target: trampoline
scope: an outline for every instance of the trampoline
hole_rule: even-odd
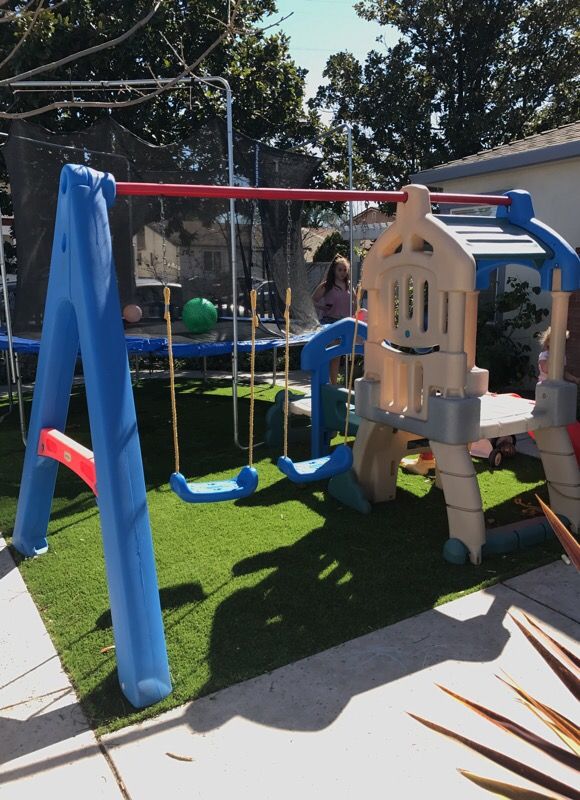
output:
[[[194,335],[187,332],[182,324],[175,323],[176,332],[174,336],[173,347],[174,355],[178,358],[210,357],[233,354],[234,343],[232,336],[233,324],[231,320],[220,320],[211,332]],[[168,353],[167,346],[167,338],[155,330],[147,330],[147,326],[130,326],[131,331],[127,330],[125,337],[128,354],[150,354],[166,357]],[[256,331],[256,353],[276,349],[284,345],[284,339],[280,336],[276,324],[269,323]],[[40,334],[33,332],[23,336],[12,336],[12,345],[14,352],[22,354],[38,354],[40,346]],[[250,333],[250,320],[243,318],[238,320],[238,335],[245,338],[238,339],[238,352],[249,353],[251,348]],[[305,344],[313,336],[312,332],[290,336],[291,345]],[[0,350],[8,350],[8,337],[6,329],[0,329]],[[150,328],[161,328],[155,322]]]
[[[130,355],[167,357],[167,339],[161,311],[163,285],[179,286],[178,312],[193,297],[211,300],[218,310],[218,321],[214,329],[201,335],[190,334],[180,319],[180,312],[174,315],[174,353],[177,358],[208,358],[231,355],[234,402],[234,439],[238,447],[237,418],[237,354],[250,352],[251,323],[247,311],[250,290],[261,286],[260,324],[256,332],[256,352],[275,351],[284,342],[283,325],[278,319],[281,300],[290,279],[294,300],[291,345],[305,344],[319,327],[305,265],[301,228],[302,200],[274,201],[240,200],[235,203],[219,198],[194,198],[118,197],[108,216],[121,305],[136,304],[143,310],[143,319],[137,324],[124,323],[127,348]],[[292,188],[308,187],[320,159],[270,147],[233,131],[233,176],[230,169],[227,127],[218,119],[206,121],[185,140],[163,147],[148,144],[108,117],[84,130],[70,134],[54,133],[26,121],[14,121],[2,153],[10,175],[18,265],[16,303],[7,328],[0,328],[0,350],[21,354],[35,354],[39,351],[60,172],[66,162],[80,163],[115,175],[117,180],[172,183],[234,184],[248,186],[275,184]],[[159,288],[159,299],[150,287],[155,283]]]

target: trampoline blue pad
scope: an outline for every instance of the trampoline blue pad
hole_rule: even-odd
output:
[[[233,353],[233,340],[224,338],[212,339],[210,334],[202,338],[179,336],[177,341],[173,341],[173,352],[176,357],[208,357],[220,355],[227,355]],[[167,341],[166,336],[141,336],[130,334],[127,330],[125,338],[128,352],[132,354],[156,354],[164,357],[168,356]],[[40,347],[40,338],[30,337],[12,336],[13,350],[18,353],[29,354],[38,354]],[[262,332],[262,338],[256,340],[255,348],[257,352],[265,351],[284,346],[284,339],[279,337],[267,336]],[[290,345],[306,344],[313,335],[314,331],[290,337]],[[238,341],[238,352],[251,352],[251,339]],[[8,337],[4,331],[0,331],[0,350],[8,350]],[[240,333],[247,333],[242,326]]]

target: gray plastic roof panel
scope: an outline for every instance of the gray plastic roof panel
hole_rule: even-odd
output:
[[[531,259],[540,266],[547,259],[553,256],[552,250],[528,232],[504,219],[455,215],[438,215],[438,219],[446,224],[453,233],[467,248],[477,261],[505,259],[507,263],[511,259]]]

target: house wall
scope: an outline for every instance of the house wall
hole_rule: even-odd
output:
[[[446,192],[469,193],[500,193],[513,189],[523,189],[530,192],[537,218],[553,228],[575,248],[580,247],[580,214],[577,209],[580,192],[580,158],[576,157],[564,160],[493,172],[462,178],[436,181],[436,185]],[[568,366],[574,374],[580,375],[580,295],[575,292],[571,299],[568,323],[570,338],[568,346]],[[511,265],[506,271],[506,275],[514,275],[523,280],[528,280],[532,286],[540,284],[533,270]],[[541,293],[535,303],[541,307],[550,307],[550,293]],[[532,361],[540,350],[533,336],[542,326],[527,335],[533,348]]]
[[[136,263],[136,278],[154,278],[166,282],[179,282],[180,274],[179,255],[177,247],[168,240],[163,241],[163,237],[149,226],[145,226],[133,239],[133,244]]]

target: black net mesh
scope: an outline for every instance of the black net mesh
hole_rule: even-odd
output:
[[[301,239],[301,202],[237,201],[235,234],[238,283],[233,292],[229,200],[213,199],[139,197],[118,197],[109,215],[121,305],[138,304],[144,313],[141,321],[127,332],[162,332],[163,284],[172,286],[173,315],[178,321],[184,304],[193,297],[205,297],[216,304],[220,317],[249,315],[249,289],[257,288],[260,315],[279,320],[287,285],[292,287],[292,328],[296,333],[316,328],[318,322],[309,291]],[[151,146],[108,118],[79,133],[55,134],[22,120],[14,123],[3,151],[9,174],[14,208],[18,266],[18,280],[14,330],[24,336],[41,329],[50,261],[59,176],[63,163],[77,163],[114,174],[117,181],[188,183],[224,185],[228,183],[226,127],[218,120],[207,122],[186,140],[165,147]],[[298,188],[307,186],[318,163],[316,158],[275,150],[238,133],[233,137],[236,184]],[[178,333],[188,333],[178,324]]]

